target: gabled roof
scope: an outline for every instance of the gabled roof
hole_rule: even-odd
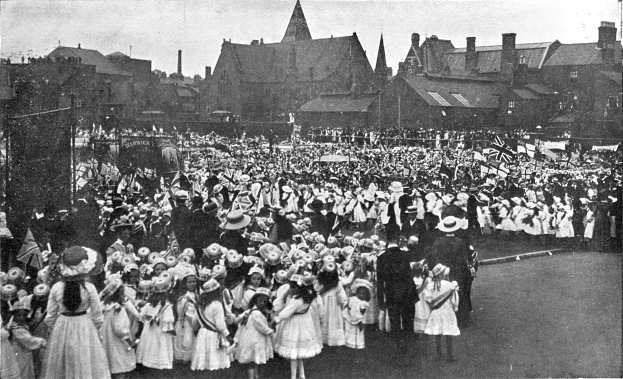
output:
[[[63,58],[72,57],[81,59],[82,64],[94,65],[96,69],[96,73],[101,74],[131,76],[131,74],[123,70],[113,63],[106,57],[97,50],[59,46],[47,55],[51,58]]]
[[[597,46],[597,42],[592,42],[589,43],[562,44],[551,55],[544,64],[544,66],[556,66],[579,65],[603,64],[602,51]],[[621,62],[621,42],[617,40],[614,51],[615,57],[614,62]]]
[[[370,105],[379,97],[375,94],[366,94],[355,97],[349,94],[325,94],[309,101],[301,106],[298,110],[298,112],[321,112],[325,113],[336,112],[347,112],[351,113],[356,112],[367,112]]]
[[[332,74],[346,61],[350,60],[350,55],[359,45],[357,37],[353,36],[298,41],[291,43],[277,43],[254,45],[227,43],[223,45],[223,49],[230,48],[237,62],[242,81],[251,82],[270,82],[283,81],[288,73],[291,60],[291,54],[294,53],[296,79],[300,81],[315,80],[322,80]]]
[[[467,108],[477,108],[494,109],[498,107],[499,97],[504,90],[500,85],[493,82],[477,81],[462,79],[434,78],[427,75],[412,75],[402,78],[428,105],[433,106]]]
[[[285,33],[282,42],[292,42],[296,41],[309,40],[311,39],[311,35],[299,0],[297,0],[295,6]]]
[[[542,65],[550,47],[555,42],[543,42],[541,43],[535,43],[517,44],[515,47],[517,54],[517,60],[521,57],[525,57],[528,69],[540,69]],[[500,71],[500,66],[502,51],[502,45],[496,45],[494,46],[482,46],[476,47],[477,59],[477,68],[480,73],[495,73]],[[447,62],[451,72],[465,72],[465,56],[466,48],[456,48],[446,52]]]

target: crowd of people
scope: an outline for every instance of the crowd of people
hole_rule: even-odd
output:
[[[277,356],[290,361],[291,378],[305,378],[304,360],[320,355],[325,345],[364,350],[366,326],[372,325],[390,334],[397,363],[404,363],[410,341],[432,341],[437,356],[454,362],[453,339],[470,324],[471,286],[478,269],[478,256],[472,241],[484,238],[527,238],[550,244],[555,240],[566,249],[583,243],[598,251],[610,250],[621,235],[620,178],[615,155],[594,154],[578,167],[564,168],[552,161],[527,175],[520,169],[503,176],[481,173],[468,148],[411,146],[363,149],[345,144],[302,142],[284,152],[256,141],[228,141],[213,135],[200,141],[228,146],[227,151],[210,149],[188,152],[179,171],[162,177],[149,170],[101,175],[96,169],[81,190],[81,196],[70,210],[60,210],[52,204],[33,211],[24,244],[7,242],[19,239],[0,217],[0,237],[8,252],[0,278],[2,338],[0,378],[85,378],[124,377],[139,365],[158,370],[172,369],[175,361],[185,364],[192,370],[222,370],[236,363],[248,366],[248,378],[259,378],[262,366]],[[349,157],[339,162],[321,160],[321,156]],[[180,136],[192,147],[197,135]],[[20,261],[27,252],[42,259]]]

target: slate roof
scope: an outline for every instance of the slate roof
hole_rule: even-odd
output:
[[[365,94],[360,96],[354,97],[349,94],[325,94],[311,100],[301,106],[298,110],[298,112],[321,112],[325,113],[329,112],[344,112],[349,113],[358,112],[367,112],[369,107],[378,96],[374,94]]]
[[[524,55],[528,69],[540,69],[543,63],[549,48],[555,42],[544,42],[540,43],[534,43],[516,44],[517,59]],[[476,46],[477,60],[477,67],[480,73],[495,73],[500,71],[500,66],[502,51],[502,45],[497,45],[493,46]],[[466,48],[456,48],[446,52],[445,56],[451,72],[461,73],[465,71],[465,56]]]
[[[595,41],[590,43],[586,43],[564,44],[560,45],[545,62],[544,66],[556,66],[579,65],[603,64],[602,53]],[[621,62],[621,42],[617,41],[615,45],[615,62]]]
[[[66,58],[68,57],[81,58],[81,64],[94,65],[96,69],[96,73],[101,74],[131,76],[132,74],[123,70],[113,63],[106,57],[97,50],[59,46],[47,55],[51,58]]]
[[[223,48],[230,48],[234,55],[243,81],[250,82],[269,82],[273,81],[280,82],[284,80],[288,72],[290,56],[294,48],[296,65],[296,75],[298,81],[315,80],[322,80],[335,72],[344,61],[348,61],[350,52],[354,51],[359,42],[356,36],[340,37],[308,40],[285,43],[275,43],[259,45],[252,45],[228,43]]]
[[[477,108],[494,109],[498,107],[499,101],[499,96],[504,92],[504,88],[496,83],[478,80],[474,80],[439,78],[433,78],[427,75],[419,75],[402,78],[429,106],[439,106],[465,108]],[[444,101],[440,102],[435,94],[438,94]],[[467,103],[460,100],[461,98],[465,99]]]

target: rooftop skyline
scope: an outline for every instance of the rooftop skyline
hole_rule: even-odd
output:
[[[46,55],[59,45],[94,49],[106,54],[119,51],[137,58],[152,60],[152,69],[159,69],[171,73],[176,71],[178,49],[183,49],[183,72],[186,76],[203,75],[205,66],[216,66],[223,38],[247,45],[251,40],[263,38],[266,43],[281,42],[293,10],[296,0],[145,0],[7,0],[0,3],[1,33],[0,56],[18,60],[22,57]],[[356,31],[372,67],[376,61],[379,38],[383,34],[387,63],[396,72],[399,61],[404,59],[410,44],[411,33],[418,32],[422,40],[431,35],[451,40],[455,47],[464,47],[466,36],[476,36],[476,46],[501,45],[501,33],[512,32],[517,33],[517,44],[558,40],[564,43],[597,41],[597,28],[601,21],[613,21],[620,28],[619,3],[615,0],[588,2],[581,0],[551,1],[541,0],[507,1],[499,0],[420,0],[404,1],[382,0],[329,1],[323,0],[300,0],[312,38],[347,36]]]

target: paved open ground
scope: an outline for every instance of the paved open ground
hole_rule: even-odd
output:
[[[413,348],[411,352],[412,360],[403,368],[398,367],[392,358],[387,336],[375,331],[367,331],[367,348],[363,351],[354,351],[344,348],[327,349],[319,356],[306,362],[306,378],[389,378],[428,377],[613,377],[621,375],[621,259],[620,255],[583,252],[518,261],[482,267],[473,288],[474,322],[456,341],[455,350],[458,359],[456,363],[436,362],[431,354],[423,355],[422,349]],[[237,366],[217,372],[191,372],[187,367],[181,366],[169,371],[138,370],[135,377],[246,378],[244,368]],[[289,363],[280,359],[275,359],[260,371],[264,378],[289,378]]]

